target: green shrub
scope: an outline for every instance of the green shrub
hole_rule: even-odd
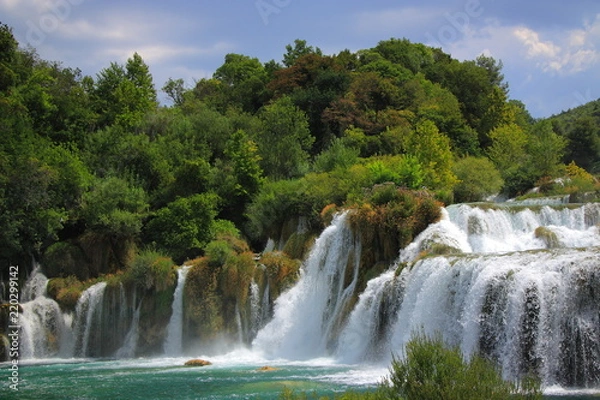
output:
[[[430,338],[421,334],[413,337],[406,345],[405,355],[403,359],[394,359],[390,371],[390,376],[382,389],[388,392],[389,398],[412,400],[432,399],[461,400],[467,399],[472,400],[502,400],[510,398],[541,399],[541,392],[538,384],[532,380],[526,379],[521,382],[516,383],[504,381],[498,368],[489,361],[478,355],[473,355],[467,362],[463,357],[459,347],[447,347],[440,336]]]
[[[220,199],[213,193],[205,193],[183,198],[179,198],[166,206],[156,211],[154,216],[145,227],[147,240],[153,242],[158,249],[170,256],[180,264],[187,258],[192,258],[198,256],[203,248],[214,238],[214,219],[217,214],[217,205]]]
[[[474,202],[483,200],[487,197],[500,191],[504,183],[499,171],[489,159],[484,157],[475,157],[469,156],[458,161],[454,164],[453,171],[459,180],[454,189],[454,200],[457,202]]]
[[[289,257],[284,252],[268,252],[263,254],[260,261],[266,268],[270,283],[271,291],[271,297],[276,298],[279,294],[292,285],[297,281],[300,268],[300,261]]]
[[[47,292],[49,296],[57,302],[63,311],[74,311],[82,292],[85,290],[86,286],[83,282],[79,281],[76,276],[69,276],[65,278],[54,278],[49,280],[47,287]]]
[[[224,265],[234,254],[233,250],[227,241],[223,240],[214,240],[207,245],[205,249],[205,254],[208,259],[209,265],[213,267],[220,267]]]
[[[423,191],[415,191],[399,188],[392,184],[377,185],[365,193],[363,202],[350,207],[354,210],[349,217],[349,221],[355,232],[360,235],[362,246],[361,265],[372,266],[381,261],[390,262],[397,257],[399,249],[410,243],[414,238],[430,224],[439,220],[441,213],[440,203],[436,201],[430,193]]]
[[[140,288],[147,290],[154,289],[157,291],[162,291],[174,285],[175,279],[174,268],[174,262],[169,258],[155,251],[146,250],[142,252],[134,257],[134,258],[128,266],[125,279],[131,281]]]

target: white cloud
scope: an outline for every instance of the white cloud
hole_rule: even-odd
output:
[[[600,15],[597,15],[592,24],[585,24],[584,29],[575,29],[555,35],[555,40],[541,40],[541,34],[525,27],[518,27],[514,29],[514,35],[527,50],[526,55],[528,59],[536,60],[537,64],[543,71],[569,75],[574,74],[590,69],[600,61],[600,22]],[[553,36],[551,31],[544,36]]]
[[[549,41],[542,41],[540,38],[538,33],[526,27],[516,27],[513,32],[514,36],[527,48],[527,56],[531,58],[538,57],[555,58],[561,51],[560,47]]]

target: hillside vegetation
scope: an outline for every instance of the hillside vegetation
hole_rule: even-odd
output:
[[[282,60],[264,62],[244,54],[228,54],[211,79],[201,79],[190,89],[177,77],[166,82],[161,89],[173,100],[170,106],[157,103],[157,88],[143,58],[135,52],[124,64],[112,63],[92,77],[54,61],[42,60],[32,48],[20,48],[8,26],[0,25],[0,263],[3,274],[9,265],[30,265],[32,259],[41,260],[50,277],[74,277],[83,281],[135,268],[137,258],[149,254],[172,259],[174,264],[204,256],[210,248],[214,259],[223,233],[250,244],[241,254],[261,251],[269,238],[288,240],[297,230],[291,221],[303,221],[306,241],[326,223],[332,210],[347,206],[362,210],[363,222],[371,216],[385,217],[375,207],[400,213],[413,205],[389,206],[389,202],[405,202],[405,191],[418,191],[442,203],[479,200],[501,191],[512,197],[538,184],[549,190],[556,190],[554,178],[568,176],[569,191],[594,190],[599,157],[597,103],[591,112],[583,111],[540,121],[533,120],[522,103],[509,98],[501,62],[485,56],[461,62],[438,49],[400,39],[384,40],[371,49],[327,55],[299,39],[285,48]],[[398,232],[394,250],[431,220],[411,221],[412,232]],[[301,242],[287,252],[296,259],[305,247]],[[400,190],[378,190],[382,185]]]

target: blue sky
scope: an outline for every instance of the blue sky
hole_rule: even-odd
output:
[[[543,1],[489,0],[395,0],[348,1],[282,0],[163,1],[153,0],[0,0],[0,22],[8,24],[21,44],[34,46],[42,58],[62,62],[65,66],[78,67],[86,74],[93,76],[114,61],[123,64],[136,50],[150,66],[158,90],[168,78],[183,78],[190,88],[197,79],[209,77],[222,63],[226,53],[239,53],[259,58],[263,63],[272,59],[280,61],[287,45],[299,38],[323,50],[324,54],[334,54],[344,49],[357,50],[373,47],[380,41],[395,37],[436,46],[460,60],[473,59],[482,53],[502,60],[511,98],[522,100],[534,117],[546,117],[600,97],[600,0],[547,0]]]

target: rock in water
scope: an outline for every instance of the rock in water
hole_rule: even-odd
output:
[[[200,367],[205,366],[212,365],[212,363],[208,361],[201,359],[193,359],[188,361],[183,365],[188,366]]]

